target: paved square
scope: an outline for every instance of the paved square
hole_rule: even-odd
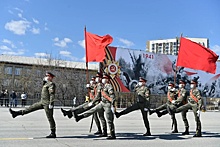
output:
[[[140,147],[144,146],[153,147],[165,146],[174,147],[184,147],[188,146],[199,147],[203,146],[212,147],[220,147],[220,112],[217,111],[201,112],[202,131],[203,137],[199,138],[193,138],[195,131],[195,124],[194,117],[192,112],[188,112],[188,118],[190,126],[190,135],[184,136],[180,134],[184,131],[184,125],[180,114],[176,115],[178,123],[178,127],[179,133],[175,134],[171,134],[171,120],[169,115],[158,118],[156,114],[149,115],[152,136],[146,137],[141,135],[146,132],[140,111],[136,111],[126,115],[114,119],[116,131],[117,140],[108,140],[92,135],[96,130],[95,122],[91,133],[89,133],[89,129],[91,121],[91,117],[84,119],[77,123],[74,119],[69,119],[63,116],[59,108],[56,106],[54,114],[57,126],[57,139],[48,139],[44,137],[50,133],[49,126],[44,110],[40,110],[23,116],[18,116],[17,118],[13,119],[9,113],[8,108],[0,107],[0,112],[1,116],[0,123],[0,147],[77,147],[75,146],[82,147],[88,146],[93,147],[115,147],[119,146],[124,147]],[[21,108],[14,108],[15,111]],[[121,111],[122,109],[117,110]]]

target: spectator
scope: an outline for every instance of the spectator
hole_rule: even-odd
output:
[[[16,107],[17,105],[17,101],[16,103],[17,96],[14,90],[13,90],[11,94],[10,95],[11,99],[10,106],[12,107]]]
[[[76,107],[76,103],[77,99],[76,96],[74,96],[73,101],[73,106]]]
[[[4,95],[4,91],[2,90],[0,94],[0,105],[3,106]]]
[[[7,88],[4,92],[5,106],[5,107],[9,107],[9,94]]]
[[[21,99],[22,107],[25,107],[26,103],[27,95],[24,91],[21,95]]]

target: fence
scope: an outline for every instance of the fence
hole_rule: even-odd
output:
[[[119,108],[125,108],[130,106],[137,101],[136,100],[137,95],[134,93],[128,92],[130,93],[116,93],[116,106]],[[204,99],[205,109],[206,110],[220,110],[220,98],[202,98]],[[155,108],[165,103],[166,103],[167,99],[166,95],[151,95],[150,98],[150,106],[151,108]],[[73,105],[73,100],[57,100],[56,98],[55,102],[55,106],[65,106],[72,107]],[[26,105],[31,105],[41,100],[37,99],[27,99],[26,101]],[[1,98],[0,100],[0,104],[1,106],[5,106],[5,102],[7,102],[8,101],[4,98]],[[77,104],[78,105],[84,103],[84,99],[82,98],[83,99],[78,99]],[[19,107],[21,104],[21,99],[19,98],[17,98],[16,103]],[[11,100],[9,97],[9,107],[10,105]]]

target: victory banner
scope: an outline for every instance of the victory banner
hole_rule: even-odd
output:
[[[212,74],[204,72],[205,71],[195,70],[191,69],[182,67],[176,67],[177,56],[172,55],[158,54],[153,53],[140,50],[127,49],[116,47],[107,46],[106,49],[106,57],[104,61],[100,63],[100,67],[101,71],[109,73],[112,78],[112,83],[116,91],[125,92],[133,91],[136,84],[138,83],[139,77],[144,77],[147,81],[147,85],[150,89],[152,94],[167,94],[167,86],[170,81],[174,81],[177,88],[180,79],[184,79],[188,83],[186,85],[186,89],[190,90],[190,80],[194,79],[198,79],[198,89],[201,90],[202,96],[207,97],[220,97],[220,68],[219,70],[220,63],[217,61],[216,74]]]

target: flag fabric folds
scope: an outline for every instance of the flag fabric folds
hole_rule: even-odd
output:
[[[218,55],[217,55],[211,50],[203,46],[198,43],[192,41],[182,37],[180,39],[180,46],[178,55],[177,60],[177,66],[180,66],[190,68],[192,69],[206,71],[206,72],[215,74],[216,70],[216,62],[218,58]]]
[[[110,35],[106,34],[108,35],[103,36],[99,36],[95,34],[90,33],[85,31],[85,35],[86,51],[86,62],[102,62],[105,58],[106,53],[105,52],[105,47],[110,44],[112,43],[113,39]]]

